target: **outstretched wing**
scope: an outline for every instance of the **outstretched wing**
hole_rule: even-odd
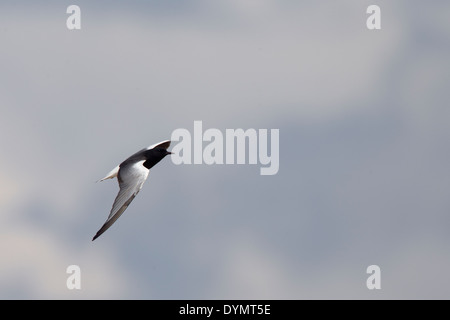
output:
[[[118,174],[118,178],[120,190],[114,201],[112,208],[107,220],[96,234],[92,240],[94,240],[107,230],[121,215],[133,200],[140,190],[148,176],[149,170],[143,166],[144,159],[141,161],[137,162],[120,167]]]

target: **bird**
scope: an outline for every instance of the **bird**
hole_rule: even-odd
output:
[[[141,189],[148,176],[150,169],[163,159],[166,156],[173,153],[166,150],[172,141],[166,140],[150,146],[139,151],[129,157],[108,173],[104,178],[99,180],[98,182],[117,177],[118,183],[120,189],[116,197],[109,215],[106,221],[91,240],[93,241],[106,231],[122,214],[127,208]]]

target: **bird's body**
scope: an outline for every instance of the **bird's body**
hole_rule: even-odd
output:
[[[139,151],[129,157],[119,165],[108,173],[101,181],[117,177],[120,190],[114,201],[112,208],[107,220],[96,234],[92,240],[94,240],[107,230],[121,215],[139,192],[147,178],[149,173],[149,170],[171,152],[166,151],[170,144],[170,140],[166,140]]]

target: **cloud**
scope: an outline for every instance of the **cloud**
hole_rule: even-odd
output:
[[[91,249],[81,250],[60,237],[56,237],[47,231],[40,230],[32,225],[27,226],[23,224],[9,225],[9,231],[2,229],[2,238],[5,239],[0,246],[3,262],[0,266],[0,281],[2,289],[0,293],[2,299],[99,299],[120,297],[129,290],[127,283],[113,256],[105,251],[96,252]],[[79,265],[81,269],[81,290],[69,290],[65,284],[70,274],[66,274],[67,267],[73,264]]]

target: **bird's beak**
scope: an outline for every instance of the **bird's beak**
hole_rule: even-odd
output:
[[[167,155],[172,154],[174,154],[172,152],[168,151],[166,151],[166,153]]]

